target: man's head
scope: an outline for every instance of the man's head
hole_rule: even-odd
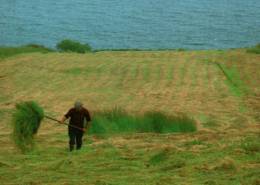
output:
[[[76,110],[81,110],[82,106],[83,108],[83,103],[82,105],[81,101],[77,100],[76,102],[75,100],[74,107]]]

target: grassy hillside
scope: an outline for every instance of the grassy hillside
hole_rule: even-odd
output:
[[[0,59],[0,147],[0,182],[4,184],[77,184],[113,185],[124,184],[251,184],[259,184],[258,174],[260,173],[259,147],[260,97],[260,55],[248,53],[243,49],[224,51],[106,51],[86,54],[58,53],[38,53],[22,54],[7,58]],[[11,112],[18,101],[35,100],[43,106],[47,114],[60,118],[71,106],[76,99],[81,99],[93,114],[100,111],[121,107],[131,114],[141,114],[148,111],[158,111],[173,115],[187,114],[197,120],[198,132],[188,134],[121,134],[99,137],[92,135],[85,136],[85,145],[81,152],[67,153],[67,135],[65,127],[46,120],[42,123],[37,139],[37,149],[31,153],[26,155],[20,154],[15,148],[10,138],[11,126]]]
[[[54,50],[47,48],[41,45],[31,44],[27,45],[26,45],[18,47],[1,47],[0,45],[0,59],[2,59],[16,55],[20,54],[29,53],[38,52],[42,53],[46,53],[54,51]]]

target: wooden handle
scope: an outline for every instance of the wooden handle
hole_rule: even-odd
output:
[[[72,127],[80,130],[84,132],[85,132],[85,129],[83,128],[77,127],[77,126],[66,123],[62,123],[62,122],[56,119],[49,116],[47,116],[45,115],[44,117],[51,120],[55,121],[62,124],[67,125],[70,127]]]

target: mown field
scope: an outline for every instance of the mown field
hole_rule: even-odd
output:
[[[243,49],[224,51],[106,51],[84,54],[62,53],[29,53],[0,59],[0,66],[0,184],[65,184],[121,185],[134,184],[142,185],[177,184],[235,184],[260,184],[260,141],[260,55],[248,53]],[[116,134],[101,136],[85,135],[84,147],[80,152],[67,153],[67,128],[47,120],[43,121],[39,132],[36,138],[37,145],[35,150],[28,154],[22,154],[15,148],[10,136],[12,130],[11,123],[11,114],[17,102],[29,100],[34,100],[40,103],[47,114],[60,118],[73,104],[76,99],[81,99],[93,116],[96,112],[121,107],[131,114],[141,114],[148,111],[158,111],[173,115],[186,114],[196,120],[198,131],[194,133],[155,134],[157,133]]]

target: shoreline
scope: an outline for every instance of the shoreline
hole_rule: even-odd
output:
[[[63,51],[56,49],[48,48],[42,45],[32,44],[27,44],[29,45],[15,46],[0,46],[0,59],[2,59],[16,55],[26,53],[35,53],[33,52],[48,53],[54,52],[61,53],[73,53],[84,54],[89,53],[110,52],[165,52],[169,51],[178,52],[190,52],[194,51],[196,52],[211,51],[220,52],[236,50],[242,49],[240,50],[245,50],[245,52],[256,54],[260,54],[260,43],[255,46],[240,48],[214,49],[195,49],[175,48],[170,48],[164,49],[160,48],[154,49],[140,49],[136,48],[130,49],[123,49],[125,48],[119,49],[92,49],[88,51],[84,51],[83,53],[75,51],[74,45],[70,48],[72,49],[67,51]]]
[[[223,51],[239,49],[246,49],[254,47],[257,45],[259,45],[260,42],[259,42],[254,45],[250,45],[243,47],[239,47],[221,48],[209,48],[201,49],[191,48],[193,49],[187,48],[156,48],[152,49],[146,48],[111,48],[97,49],[93,48],[92,51],[92,52],[111,51],[213,51],[211,50],[218,51]],[[30,43],[31,44],[17,45],[13,45],[15,46],[9,45],[0,45],[0,49],[13,48],[29,47],[36,48],[44,48],[53,51],[58,51],[56,48],[48,47],[44,45],[40,44]]]

